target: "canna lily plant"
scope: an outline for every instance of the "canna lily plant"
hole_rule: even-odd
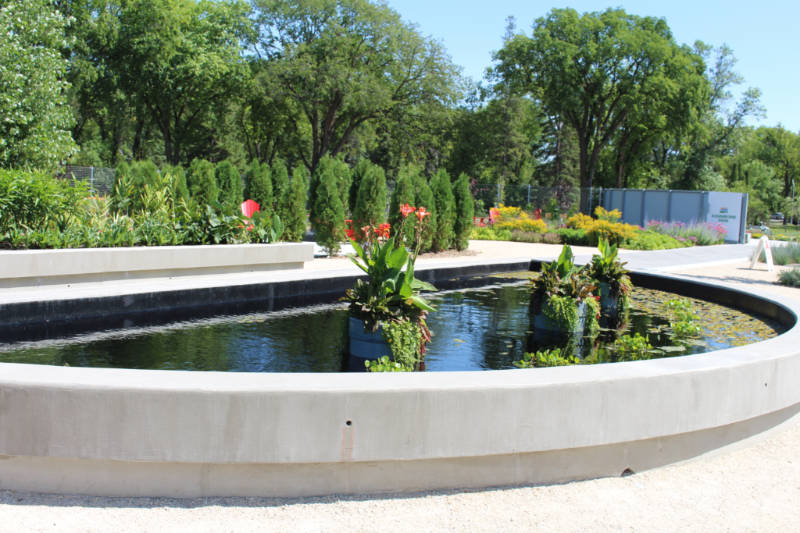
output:
[[[421,296],[419,292],[436,290],[434,286],[415,277],[414,269],[420,246],[420,238],[428,213],[424,207],[417,208],[406,204],[400,208],[403,215],[402,224],[393,231],[387,223],[374,227],[363,227],[361,232],[366,238],[362,243],[350,238],[355,254],[350,256],[353,262],[367,274],[366,279],[358,279],[352,288],[347,290],[344,299],[350,303],[349,314],[363,322],[365,331],[377,332],[382,325],[384,330],[389,329],[389,336],[393,335],[392,328],[400,327],[404,331],[412,331],[412,342],[398,343],[406,345],[406,351],[413,350],[416,354],[396,354],[394,345],[392,349],[395,360],[408,360],[416,355],[416,362],[420,361],[431,335],[425,321],[427,313],[435,309]],[[415,218],[415,242],[412,250],[406,249],[403,240],[405,223]]]
[[[419,292],[436,290],[433,285],[415,278],[414,273],[415,262],[420,248],[420,237],[425,217],[429,214],[423,206],[418,209],[406,204],[400,208],[404,216],[402,225],[392,234],[389,224],[382,224],[376,227],[363,227],[362,232],[367,238],[361,243],[350,239],[356,254],[350,256],[352,261],[367,274],[367,279],[358,279],[353,288],[347,290],[345,299],[350,302],[350,314],[364,321],[367,329],[375,331],[381,321],[415,319],[420,315],[435,309],[420,296]],[[415,249],[408,251],[403,244],[403,227],[411,213],[416,213]]]

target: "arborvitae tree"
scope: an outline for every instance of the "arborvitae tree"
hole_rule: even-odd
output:
[[[283,160],[279,158],[276,158],[271,167],[271,171],[273,198],[273,207],[275,211],[280,213],[280,204],[285,195],[289,185],[289,178],[287,166]]]
[[[245,176],[246,186],[244,195],[246,199],[251,199],[257,202],[260,206],[262,211],[269,212],[273,212],[273,191],[271,173],[270,167],[265,163],[260,163],[257,159],[253,159],[245,172]]]
[[[132,162],[130,169],[136,189],[144,188],[144,185],[155,186],[160,182],[160,174],[156,165],[150,160],[141,160]]]
[[[361,228],[367,225],[376,226],[385,220],[386,212],[386,197],[387,193],[384,170],[376,165],[370,164],[360,181],[355,207],[352,214],[353,226],[359,234]]]
[[[349,213],[351,208],[350,199],[350,190],[352,182],[352,173],[348,164],[342,158],[332,159],[331,167],[336,178],[337,186],[340,198],[343,208],[345,214]]]
[[[455,235],[454,232],[454,227],[456,208],[455,201],[449,176],[445,170],[439,170],[433,177],[430,184],[436,205],[436,213],[437,223],[433,241],[433,247],[434,251],[441,251],[449,249],[453,247]]]
[[[200,159],[194,159],[191,164],[187,176],[187,183],[192,198],[200,205],[211,205],[217,203],[219,195],[219,191],[215,175],[215,167],[211,162]]]
[[[328,167],[325,171],[318,175],[317,194],[313,201],[313,207],[311,221],[316,240],[331,256],[340,250],[340,242],[344,239],[344,211],[339,193],[337,178],[332,168]]]
[[[279,214],[285,228],[283,234],[284,240],[292,242],[299,242],[303,239],[306,229],[307,209],[306,205],[308,197],[307,188],[307,174],[304,166],[297,166],[293,169],[292,178],[282,200],[282,204]]]
[[[349,198],[348,202],[351,215],[355,213],[359,188],[362,180],[370,167],[371,169],[372,163],[367,159],[360,159],[352,170],[351,173],[351,182],[349,188]]]
[[[242,201],[243,192],[241,178],[238,170],[229,160],[225,160],[217,164],[215,171],[215,176],[220,191],[219,196],[219,201],[229,209],[238,209]]]
[[[415,202],[414,180],[418,170],[412,167],[402,167],[398,174],[395,187],[390,199],[390,203],[388,220],[393,230],[401,225],[403,218],[400,207],[405,204],[409,204],[413,206]],[[408,247],[413,245],[414,229],[415,224],[410,220],[405,227],[405,232],[404,241]]]
[[[453,191],[456,205],[456,214],[454,227],[455,239],[455,247],[459,250],[465,250],[469,245],[469,238],[473,224],[474,210],[474,201],[470,189],[470,178],[463,172],[455,183]]]
[[[190,196],[186,180],[185,170],[180,166],[165,165],[162,169],[162,175],[167,176],[171,189],[172,197],[174,202],[178,203],[183,200],[188,202]]]
[[[424,219],[424,228],[421,238],[421,251],[431,251],[433,244],[433,239],[437,226],[437,220],[436,205],[432,191],[423,175],[417,174],[415,182],[416,204],[417,209],[424,206],[430,215]]]

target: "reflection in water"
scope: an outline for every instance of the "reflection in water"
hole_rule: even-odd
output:
[[[257,372],[338,372],[344,370],[347,341],[347,314],[344,305],[334,305],[284,312],[225,317],[142,329],[103,332],[66,339],[0,346],[0,362],[122,368]],[[512,362],[522,359],[523,353],[531,348],[527,284],[518,283],[473,290],[437,294],[430,298],[438,310],[430,315],[428,321],[434,335],[426,356],[427,371],[478,370],[513,368]],[[684,355],[753,342],[776,335],[780,331],[778,326],[725,307],[694,300],[702,319],[703,337],[677,343],[670,336],[667,320],[659,315],[662,303],[674,295],[657,291],[635,289],[627,333],[640,332],[657,348],[655,356]],[[614,335],[607,331],[598,342],[585,342],[580,354],[604,361],[614,361],[614,356],[607,348]]]

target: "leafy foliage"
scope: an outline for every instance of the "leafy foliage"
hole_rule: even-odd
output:
[[[339,251],[341,242],[344,238],[344,210],[341,201],[337,178],[332,168],[326,168],[319,177],[319,182],[317,186],[317,193],[314,201],[311,219],[311,223],[315,233],[315,239],[326,251],[329,255],[333,255]]]
[[[469,186],[470,180],[467,175],[462,173],[456,181],[453,192],[456,206],[456,216],[454,224],[455,242],[455,248],[459,250],[463,250],[467,249],[470,232],[473,224],[474,208],[474,201]]]
[[[548,367],[563,366],[582,364],[582,360],[573,355],[562,355],[560,348],[553,348],[555,349],[541,350],[531,353],[525,353],[522,360],[516,361],[513,363],[516,367],[521,368]]]
[[[435,203],[436,215],[436,227],[434,231],[433,242],[432,246],[434,251],[440,251],[448,249],[452,247],[455,237],[454,228],[456,212],[456,206],[449,175],[443,170],[439,170],[432,178],[430,184]]]
[[[18,168],[52,170],[77,150],[70,133],[74,120],[67,98],[68,83],[65,77],[67,65],[63,52],[72,44],[65,31],[70,20],[61,15],[49,0],[8,0],[0,4],[0,118],[0,168]]]

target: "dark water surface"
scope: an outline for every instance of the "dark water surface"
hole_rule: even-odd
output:
[[[148,328],[108,331],[49,341],[0,345],[0,362],[118,368],[258,372],[337,372],[346,370],[347,332],[347,314],[344,305],[330,305],[283,312],[222,317]],[[513,368],[512,362],[520,359],[531,346],[527,283],[516,283],[458,292],[440,293],[429,297],[438,310],[429,316],[428,323],[434,334],[426,358],[428,371],[481,370]],[[760,341],[783,332],[783,326],[725,307],[692,298],[703,332],[698,338],[679,340],[673,339],[668,321],[662,314],[663,302],[675,296],[664,292],[637,288],[634,292],[627,333],[640,332],[654,347],[651,357],[662,357],[698,353]],[[587,342],[582,351],[593,351],[603,361],[615,361],[611,332],[605,332],[599,341]]]

